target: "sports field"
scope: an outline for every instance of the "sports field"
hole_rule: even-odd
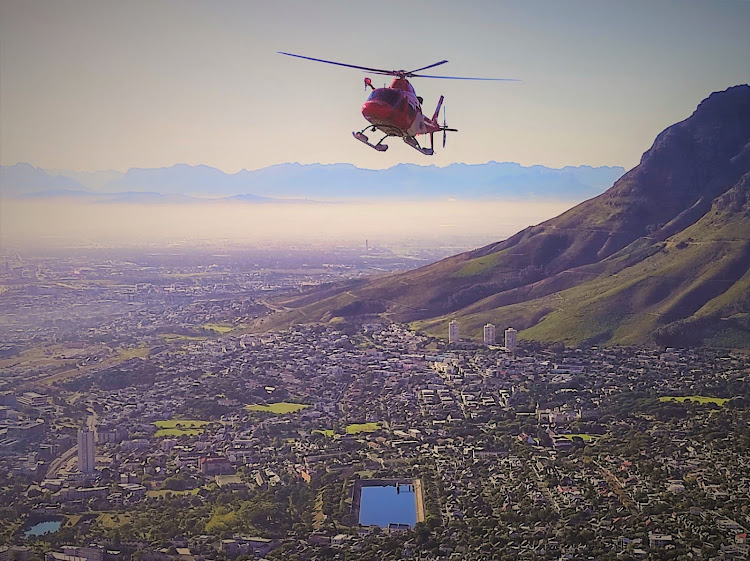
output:
[[[584,442],[591,443],[596,442],[603,435],[579,434],[559,434],[555,436],[557,436],[566,438],[572,440],[575,438],[581,438]]]
[[[724,406],[726,402],[731,400],[728,398],[719,398],[704,396],[697,396],[670,396],[660,397],[660,402],[667,402],[671,401],[683,403],[686,402],[695,402],[702,405],[708,403],[713,403],[719,406]]]
[[[245,407],[248,411],[271,413],[277,415],[293,413],[311,406],[306,404],[293,403],[289,402],[279,402],[275,403],[271,403],[264,405],[257,404],[253,405],[249,405]]]
[[[211,424],[209,421],[176,419],[168,419],[170,420],[155,421],[154,423],[159,429],[155,434],[156,437],[179,436],[187,435],[188,436],[195,436],[201,434],[205,429],[205,425]]]
[[[356,434],[362,432],[376,432],[379,428],[379,422],[368,422],[370,423],[353,424],[347,425],[346,430],[346,434]]]

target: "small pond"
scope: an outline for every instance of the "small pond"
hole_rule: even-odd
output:
[[[62,524],[62,520],[47,520],[36,523],[24,532],[24,537],[36,537],[51,533],[57,532],[60,528]]]
[[[416,511],[416,499],[413,485],[402,485],[385,485],[365,486],[361,487],[361,494],[359,514],[359,524],[364,525],[375,525],[386,528],[391,524],[408,524],[411,528],[415,525],[417,516]]]

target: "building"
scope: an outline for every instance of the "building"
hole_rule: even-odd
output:
[[[494,345],[496,339],[495,326],[489,323],[484,326],[484,345]]]
[[[90,473],[95,471],[95,437],[94,432],[87,427],[78,430],[78,468],[80,473]]]
[[[41,420],[29,421],[14,421],[7,424],[7,437],[14,437],[20,440],[30,440],[36,437],[43,435],[45,427],[45,422]]]
[[[59,500],[64,502],[75,501],[85,501],[93,499],[106,499],[110,492],[109,488],[104,486],[97,486],[95,487],[76,487],[78,488],[66,487],[62,488],[59,492]]]
[[[104,548],[99,546],[79,547],[66,545],[62,547],[62,552],[51,551],[46,553],[45,561],[102,561],[104,557]]]
[[[460,341],[460,326],[458,320],[453,320],[449,323],[448,336],[448,343],[456,343]]]
[[[32,549],[28,546],[0,546],[0,561],[28,561],[32,556]]]
[[[514,351],[517,345],[517,331],[513,328],[510,327],[505,330],[505,348],[510,351]]]
[[[221,550],[229,557],[235,557],[239,555],[243,555],[264,556],[281,544],[279,540],[257,537],[249,537],[237,536],[234,538],[221,540],[220,546]]]
[[[223,475],[236,473],[228,459],[224,457],[200,457],[198,461],[198,467],[200,472],[205,475]]]
[[[102,426],[97,426],[96,435],[96,440],[98,444],[109,443],[117,443],[121,442],[127,438],[127,429],[122,427],[117,428]]]
[[[48,396],[34,392],[26,392],[17,398],[18,404],[28,407],[32,407],[36,408],[45,406],[48,402]]]
[[[663,547],[673,544],[673,539],[670,534],[659,534],[650,532],[648,535],[650,548],[656,548]]]

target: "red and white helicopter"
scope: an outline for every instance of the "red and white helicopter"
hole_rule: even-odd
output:
[[[443,131],[443,148],[445,144],[447,131],[457,132],[457,129],[448,128],[445,121],[445,111],[442,125],[437,122],[444,97],[440,97],[433,116],[429,118],[422,113],[422,98],[418,96],[407,78],[427,78],[465,80],[500,81],[519,81],[514,79],[498,78],[477,78],[416,74],[420,72],[449,62],[445,60],[424,67],[409,71],[401,70],[386,70],[348,64],[283,52],[278,53],[285,55],[335,65],[368,71],[376,74],[396,76],[389,88],[375,88],[370,78],[364,78],[366,91],[368,86],[373,90],[362,107],[362,114],[370,124],[359,132],[352,133],[355,138],[378,151],[386,151],[389,147],[382,142],[390,136],[401,137],[405,143],[426,155],[434,155],[433,136],[435,132]],[[372,144],[364,133],[369,129],[374,132],[379,128],[385,135],[377,144]],[[430,134],[430,148],[420,146],[416,135]]]

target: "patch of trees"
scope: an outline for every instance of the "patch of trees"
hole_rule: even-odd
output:
[[[468,286],[451,293],[448,298],[448,302],[449,308],[453,310],[462,308],[489,296],[507,291],[522,286],[534,283],[546,277],[545,268],[540,265],[531,265],[515,271],[508,271],[499,279],[489,283],[481,283]]]
[[[155,382],[158,369],[154,364],[139,359],[135,359],[117,367],[105,370],[94,380],[96,385],[105,390],[114,390],[123,389],[127,387],[142,385],[151,385]]]
[[[180,473],[167,478],[164,482],[164,488],[170,490],[182,491],[184,490],[193,489],[197,483],[195,479],[184,473]]]
[[[221,416],[229,414],[231,411],[230,407],[221,404],[211,398],[198,397],[187,399],[184,405],[184,410],[180,413],[187,418],[193,418],[211,420],[219,419]]]
[[[384,301],[378,300],[364,299],[366,300],[357,300],[349,304],[335,310],[331,313],[335,317],[346,317],[367,314],[378,314],[386,311],[386,305]]]
[[[423,501],[424,505],[425,523],[427,527],[431,529],[441,525],[441,519],[439,499],[440,494],[439,483],[436,479],[433,470],[425,470],[421,476]]]
[[[153,363],[140,359],[133,359],[119,365],[102,371],[97,375],[81,377],[67,381],[62,385],[66,390],[74,392],[90,390],[95,385],[104,390],[116,390],[139,385],[152,385],[156,380],[158,369]]]
[[[657,344],[667,346],[699,346],[703,338],[703,331],[718,320],[710,314],[699,318],[690,317],[672,322],[657,329],[654,333],[654,340]]]
[[[352,523],[349,516],[351,512],[351,505],[347,502],[350,479],[345,476],[342,481],[335,472],[331,472],[324,475],[321,480],[320,494],[322,501],[322,513],[334,521]],[[356,525],[356,520],[352,522]]]
[[[289,515],[284,506],[274,501],[273,497],[261,496],[255,500],[242,502],[238,505],[221,505],[215,506],[208,521],[205,526],[205,533],[224,538],[236,534],[249,534],[258,533],[268,536],[280,536],[284,534],[279,531],[284,528],[291,529],[291,521]]]

